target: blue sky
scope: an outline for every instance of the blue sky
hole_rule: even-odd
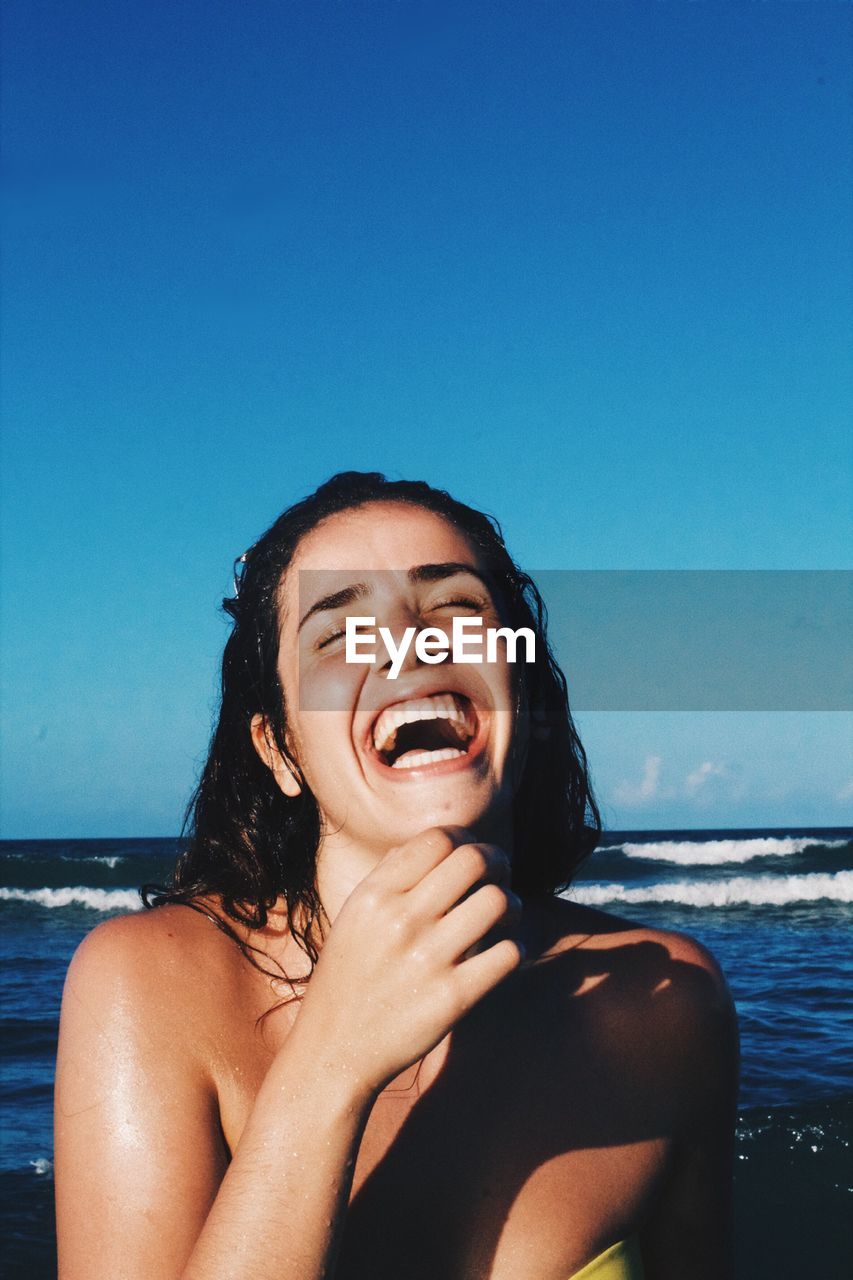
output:
[[[837,569],[849,564],[853,350],[851,6],[840,3],[325,3],[58,4],[10,4],[4,34],[5,164],[3,571],[4,836],[156,835],[174,833],[208,738],[225,625],[216,612],[234,558],[285,506],[343,467],[424,478],[499,516],[515,556],[529,569]],[[578,717],[611,827],[836,824],[851,821],[850,720],[837,713],[603,713]]]

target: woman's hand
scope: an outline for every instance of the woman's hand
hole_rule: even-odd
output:
[[[434,827],[392,850],[352,893],[337,916],[325,942],[291,1035],[313,1043],[318,1069],[343,1075],[357,1093],[377,1094],[393,1077],[434,1048],[471,1007],[518,967],[524,956],[521,944],[507,935],[494,942],[485,936],[498,926],[512,925],[520,915],[521,901],[507,887],[510,867],[506,854],[498,846],[469,841],[471,833],[459,827]]]

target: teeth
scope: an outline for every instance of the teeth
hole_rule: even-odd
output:
[[[475,729],[473,718],[464,705],[453,695],[448,693],[412,700],[389,707],[380,715],[374,728],[374,746],[378,752],[388,752],[395,745],[398,728],[403,724],[422,720],[445,719],[454,721],[468,738],[473,736]],[[427,753],[432,759],[437,753]]]
[[[459,749],[447,747],[439,750],[427,752],[408,752],[392,764],[391,768],[408,769],[438,762],[444,760],[452,759],[466,754]]]

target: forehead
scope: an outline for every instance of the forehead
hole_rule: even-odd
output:
[[[330,516],[303,538],[282,583],[284,593],[298,572],[304,570],[402,570],[419,564],[458,560],[480,566],[480,558],[466,536],[443,516],[420,507],[394,502],[376,502]]]

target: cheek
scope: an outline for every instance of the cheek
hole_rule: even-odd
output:
[[[335,757],[342,733],[346,733],[345,714],[341,709],[345,704],[346,691],[341,681],[328,679],[328,670],[323,671],[323,680],[306,662],[300,672],[296,662],[279,667],[279,677],[284,693],[287,745],[313,791],[315,781],[322,779],[324,772],[324,763],[330,756]]]
[[[508,719],[512,724],[523,715],[525,700],[523,689],[523,679],[517,665],[503,662],[493,667],[492,683],[492,693],[496,709],[504,720]]]
[[[309,787],[326,816],[331,817],[345,790],[346,780],[353,766],[352,730],[351,719],[364,669],[331,656],[318,659],[302,653],[279,666],[279,676],[284,690],[289,744]]]
[[[329,781],[340,780],[345,757],[350,754],[350,733],[348,719],[343,713],[323,710],[302,711],[295,736],[300,765],[311,788],[315,793],[328,789]]]
[[[527,739],[527,727],[523,712],[518,716],[514,707],[504,707],[495,712],[495,733],[496,743],[500,744],[504,760],[508,761],[525,751]]]
[[[313,796],[325,822],[335,827],[343,824],[351,807],[353,788],[358,784],[353,774],[354,764],[350,745],[351,739],[348,717],[326,711],[302,712],[296,735],[298,742],[294,752],[306,784]]]
[[[342,652],[334,657],[316,658],[304,656],[288,675],[288,681],[285,687],[290,693],[291,704],[299,715],[320,711],[349,714],[357,697],[359,681],[363,678],[364,667],[346,662]]]

